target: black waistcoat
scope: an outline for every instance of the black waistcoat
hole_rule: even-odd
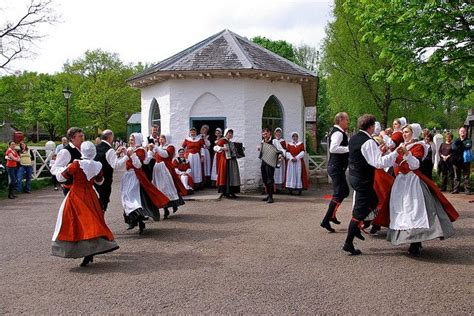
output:
[[[81,156],[82,156],[79,150],[75,147],[74,148],[69,145],[71,144],[69,144],[63,148],[68,151],[70,155],[70,160],[67,164],[67,165],[71,163],[75,160],[81,160]],[[65,182],[65,185],[68,185],[72,184],[73,180],[74,179],[70,178]]]
[[[372,138],[365,133],[360,131],[350,139],[349,144],[349,172],[350,176],[354,176],[358,178],[362,181],[368,181],[373,182],[375,174],[375,168],[368,164],[361,151],[361,147],[368,140],[376,142]]]
[[[95,157],[94,160],[97,161],[101,162],[102,166],[102,170],[104,179],[104,184],[111,184],[113,179],[113,169],[108,162],[106,158],[106,152],[112,148],[109,144],[103,141],[97,145],[96,146],[96,150],[97,152]]]
[[[333,166],[337,169],[345,170],[347,168],[348,164],[349,153],[330,153],[329,158],[328,165],[332,165]],[[338,127],[334,127],[333,128],[328,136],[328,148],[330,148],[331,142],[331,138],[334,133],[342,133],[343,137],[342,142],[341,140],[340,146],[348,146],[349,142],[348,141],[348,137],[346,133],[341,131]]]

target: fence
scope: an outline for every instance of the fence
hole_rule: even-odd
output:
[[[307,155],[308,161],[309,176],[312,177],[319,179],[324,179],[328,181],[329,182],[330,180],[327,173],[327,168],[328,156],[326,155]]]
[[[33,167],[32,178],[35,179],[39,178],[42,172],[46,170],[50,172],[49,162],[54,152],[54,150],[48,149],[46,147],[42,146],[30,146],[29,148],[31,151],[34,157]]]

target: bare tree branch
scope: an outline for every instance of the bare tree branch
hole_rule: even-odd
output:
[[[51,0],[30,0],[25,13],[12,21],[8,20],[2,25],[0,25],[0,70],[7,70],[8,64],[16,59],[27,58],[33,53],[32,46],[46,35],[40,33],[38,29],[41,25],[48,24],[53,24],[58,21],[58,17],[54,13]]]

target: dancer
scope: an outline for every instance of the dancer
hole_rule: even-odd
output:
[[[173,165],[175,172],[179,177],[183,185],[186,189],[188,194],[193,194],[193,183],[189,161],[185,158],[185,151],[182,147],[178,151],[178,157],[173,160]]]
[[[220,128],[216,128],[215,133],[216,140],[214,142],[214,148],[213,146],[214,156],[212,161],[211,176],[212,186],[218,186],[216,185],[217,177],[217,158],[216,160],[217,155],[217,151],[216,146],[219,141],[222,137],[222,129]]]
[[[159,208],[163,207],[169,203],[169,199],[151,183],[144,171],[142,166],[146,159],[146,154],[145,149],[141,147],[142,137],[142,133],[132,133],[129,140],[130,147],[127,150],[127,154],[130,158],[126,163],[126,171],[123,176],[121,182],[122,204],[124,211],[124,216],[125,222],[129,225],[128,229],[132,229],[138,225],[139,227],[139,234],[142,234],[145,228],[145,224],[143,221],[149,217],[158,222],[160,217]]]
[[[342,223],[336,218],[336,213],[340,205],[349,194],[349,187],[346,178],[346,171],[348,164],[349,151],[348,144],[348,137],[346,132],[350,123],[348,114],[345,112],[340,112],[335,115],[334,122],[335,124],[328,136],[329,150],[328,173],[332,180],[333,194],[326,213],[320,225],[331,233],[335,232],[334,228],[331,227],[330,222],[337,224]]]
[[[237,198],[236,193],[240,193],[240,184],[241,186],[239,168],[237,160],[237,154],[235,146],[232,140],[234,133],[232,129],[227,128],[224,133],[224,137],[219,140],[216,146],[217,152],[217,166],[218,170],[217,172],[218,176],[217,181],[218,189],[218,193],[221,193],[221,197],[224,196],[230,198]]]
[[[95,188],[99,195],[99,197],[103,210],[106,211],[110,201],[113,179],[113,174],[115,169],[122,169],[129,158],[126,154],[126,148],[120,147],[115,150],[112,146],[114,138],[114,134],[111,130],[107,129],[101,133],[101,141],[96,147],[97,154],[93,160],[98,161],[102,164],[102,169],[104,180],[103,184],[101,185],[94,184]]]
[[[203,125],[200,130],[200,134],[199,136],[204,142],[204,144],[201,149],[202,165],[203,174],[204,178],[203,179],[203,183],[206,187],[210,186],[211,168],[211,157],[209,149],[211,145],[208,134],[209,132],[209,126],[207,125]]]
[[[84,140],[84,134],[82,129],[77,127],[71,127],[67,132],[67,138],[70,142],[62,149],[61,149],[57,155],[56,161],[54,165],[51,170],[51,173],[56,176],[61,173],[65,170],[67,166],[75,160],[80,160],[81,158],[80,146]],[[63,185],[63,194],[66,196],[69,191],[71,185],[74,179],[70,178],[69,177]]]
[[[274,175],[275,189],[276,191],[281,190],[285,187],[286,165],[285,163],[281,163],[280,168],[276,168],[275,171]],[[282,136],[282,129],[279,127],[277,127],[274,132],[275,139],[280,142],[281,147],[285,150],[287,149],[287,144],[283,137]]]
[[[173,213],[175,213],[180,205],[184,205],[184,202],[177,189],[172,173],[174,174],[174,167],[170,173],[170,171],[166,163],[167,161],[172,169],[172,165],[169,161],[173,159],[175,152],[175,147],[167,143],[167,137],[164,135],[160,135],[159,142],[159,146],[150,144],[149,147],[148,155],[154,159],[152,182],[158,189],[167,196],[170,201],[167,205],[164,206],[164,220],[170,216],[169,207],[173,208]],[[179,187],[183,187],[184,194],[187,194],[186,190],[178,178]]]
[[[287,166],[286,179],[285,186],[289,191],[291,195],[294,189],[300,196],[303,190],[308,190],[308,182],[307,173],[304,161],[304,157],[305,153],[304,144],[299,141],[299,134],[296,132],[292,132],[292,138],[293,142],[287,144],[286,150]]]
[[[385,168],[393,164],[397,156],[397,150],[383,157],[376,141],[372,137],[375,127],[375,117],[370,114],[365,114],[358,118],[358,126],[360,131],[349,140],[349,177],[350,183],[355,192],[352,216],[353,217],[349,224],[347,236],[344,245],[342,249],[352,255],[358,255],[362,252],[355,248],[353,242],[354,238],[365,239],[361,233],[360,228],[363,224],[364,219],[377,207],[378,201],[377,195],[374,189],[374,185],[375,169]]]
[[[151,133],[150,136],[147,137],[145,146],[146,145],[151,144],[159,144],[160,128],[161,127],[157,124],[154,124],[151,129]]]
[[[451,222],[457,219],[459,215],[433,182],[419,171],[420,162],[426,155],[426,149],[422,142],[417,142],[416,139],[422,129],[417,130],[412,126],[407,126],[402,130],[404,139],[396,159],[397,164],[395,169],[396,177],[391,191],[390,206],[390,226],[386,238],[395,245],[410,243],[408,251],[410,255],[418,257],[421,253],[422,242],[436,238],[447,239],[455,233]]]
[[[205,145],[205,141],[200,137],[196,136],[196,128],[192,127],[189,132],[190,136],[183,141],[182,146],[186,151],[186,156],[190,163],[191,167],[192,176],[194,184],[194,190],[201,189],[203,180],[202,163],[203,159],[201,155],[201,148]]]
[[[104,180],[101,173],[102,163],[93,160],[96,154],[96,149],[93,143],[86,141],[81,144],[82,160],[75,160],[65,169],[61,173],[56,175],[59,181],[64,182],[67,178],[72,180],[68,193],[64,199],[59,210],[55,229],[52,240],[52,255],[67,258],[84,258],[80,266],[84,266],[92,262],[95,255],[101,254],[113,251],[119,248],[112,233],[105,223],[104,214],[96,193],[93,187],[93,183],[100,183]]]
[[[281,160],[284,154],[284,150],[281,146],[280,142],[272,137],[271,130],[265,127],[262,131],[262,141],[260,147],[258,148],[259,152],[259,159],[261,159],[261,170],[262,178],[265,188],[267,195],[263,200],[269,203],[273,203],[274,183],[274,175],[275,169],[280,167]]]

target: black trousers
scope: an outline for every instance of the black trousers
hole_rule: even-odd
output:
[[[374,183],[373,179],[371,180],[364,180],[350,175],[349,180],[351,185],[356,192],[353,210],[353,218],[360,221],[365,219],[369,215],[371,211],[375,209],[378,203],[378,198],[376,193],[373,187]]]
[[[454,186],[453,191],[460,191],[461,181],[462,179],[464,184],[464,189],[465,193],[470,191],[470,163],[463,163],[461,164],[457,164],[453,165],[454,175]]]
[[[445,161],[441,160],[438,165],[438,172],[441,173],[442,178],[441,185],[441,190],[447,190],[448,182],[452,183],[451,184],[451,190],[452,190],[454,186],[453,182],[454,178],[453,166],[451,161]]]
[[[105,183],[105,180],[104,183],[101,185],[94,184],[94,186],[97,191],[99,195],[99,199],[102,207],[104,211],[106,211],[109,203],[110,202],[110,198],[112,187],[112,183]]]
[[[350,190],[346,178],[345,169],[337,169],[333,166],[328,166],[328,173],[332,180],[333,194],[332,200],[338,203],[342,203],[343,200],[349,196]]]
[[[268,194],[273,194],[274,184],[274,178],[275,168],[268,165],[262,161],[261,165],[261,169],[262,179],[265,186]]]

